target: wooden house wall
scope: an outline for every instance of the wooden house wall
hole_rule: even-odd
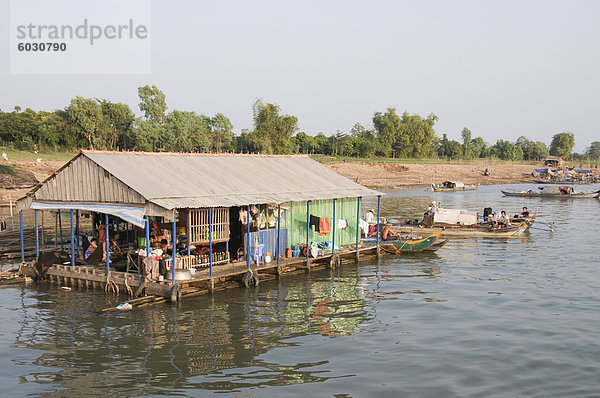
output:
[[[67,202],[81,202],[135,204],[144,204],[145,200],[142,196],[114,177],[105,170],[84,156],[80,156],[44,184],[34,193],[34,199],[41,200]]]
[[[357,198],[342,198],[336,200],[336,220],[345,219],[348,225],[344,230],[336,227],[335,234],[335,241],[336,245],[352,244],[356,242],[357,216]],[[291,202],[288,217],[288,241],[289,245],[301,244],[306,242],[306,202]],[[316,200],[310,202],[310,214],[319,217],[328,217],[332,231],[334,227],[332,219],[333,217],[333,200]],[[310,227],[309,234],[309,242],[315,242],[332,241],[332,233],[328,235],[319,235]]]

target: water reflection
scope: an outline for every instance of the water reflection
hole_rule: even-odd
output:
[[[347,394],[357,396],[438,396],[489,396],[500,390],[506,395],[568,395],[583,385],[592,386],[587,395],[598,396],[598,350],[593,340],[598,326],[596,318],[599,255],[588,237],[596,235],[599,201],[553,201],[509,199],[500,196],[498,187],[481,187],[474,193],[440,196],[443,205],[477,210],[487,206],[513,213],[525,205],[538,212],[538,222],[556,222],[555,233],[539,228],[517,238],[453,238],[434,255],[388,256],[335,270],[314,272],[262,283],[255,289],[235,289],[187,300],[178,305],[161,305],[120,313],[100,313],[95,310],[108,304],[104,294],[76,290],[66,293],[45,284],[0,289],[0,312],[3,325],[0,348],[4,396],[147,395],[205,395],[209,393],[272,395],[330,396]],[[423,190],[394,191],[382,201],[383,215],[406,217],[419,215],[434,195]]]
[[[45,368],[21,377],[21,382],[51,384],[60,389],[67,389],[70,395],[105,393],[108,387],[122,394],[155,394],[164,389],[189,388],[198,375],[212,375],[209,382],[204,376],[198,380],[197,388],[230,391],[251,386],[278,385],[324,381],[330,378],[313,368],[326,366],[327,361],[286,365],[265,361],[259,357],[273,347],[293,346],[289,339],[304,335],[338,336],[351,334],[366,318],[358,268],[353,271],[341,270],[288,277],[283,281],[265,282],[254,290],[237,289],[185,301],[178,306],[160,305],[123,313],[90,312],[101,305],[104,295],[83,291],[61,292],[52,287],[41,285],[37,293],[21,290],[20,323],[14,344],[19,347],[42,352],[35,360],[20,364]],[[220,379],[226,370],[245,369],[241,372],[227,372],[226,381]]]

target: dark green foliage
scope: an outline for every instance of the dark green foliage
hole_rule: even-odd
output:
[[[438,118],[433,114],[423,117],[405,112],[399,115],[393,107],[373,114],[373,129],[356,123],[349,132],[339,131],[326,135],[322,133],[312,136],[304,132],[298,132],[298,117],[282,114],[279,105],[258,100],[253,107],[254,129],[242,129],[240,135],[234,135],[232,122],[224,114],[218,113],[211,117],[193,112],[174,110],[168,114],[165,94],[155,86],[138,87],[139,107],[144,116],[138,119],[126,103],[114,103],[107,99],[74,97],[65,109],[46,112],[15,106],[12,112],[0,112],[0,144],[24,150],[33,150],[35,145],[42,150],[74,149],[79,148],[122,150],[186,152],[230,152],[284,154],[294,153],[367,158],[378,156],[401,158],[425,158],[436,155],[448,159],[463,159],[496,157],[507,160],[540,160],[551,154],[567,158],[571,156],[574,145],[574,135],[568,132],[554,135],[550,150],[542,141],[533,142],[522,136],[515,143],[499,140],[492,147],[480,137],[473,138],[470,130],[466,126],[461,132],[462,143],[448,138],[445,133],[441,139],[435,134],[434,127]],[[600,142],[596,141],[579,157],[600,160]]]
[[[562,157],[566,159],[570,156],[575,145],[574,134],[565,132],[554,135],[550,147],[550,155]]]

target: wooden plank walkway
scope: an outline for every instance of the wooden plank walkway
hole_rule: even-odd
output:
[[[249,271],[245,260],[222,265],[214,266],[212,280],[208,268],[198,269],[190,279],[173,281],[148,281],[143,275],[109,270],[107,282],[106,268],[93,266],[52,265],[45,274],[45,278],[51,282],[66,286],[90,289],[103,289],[108,293],[126,293],[135,298],[127,302],[140,306],[168,300],[175,301],[184,298],[208,293],[212,291],[243,286],[242,277]],[[329,266],[334,254],[327,253],[314,258],[310,257],[308,268],[306,264],[306,257],[289,258],[281,259],[278,265],[276,261],[258,266],[252,262],[249,269],[261,280],[266,280],[278,278],[286,274],[306,272],[316,269],[322,269]],[[366,246],[358,249],[358,258],[356,249],[343,248],[335,253],[340,259],[340,264],[357,261],[359,257],[377,255],[376,246]],[[21,273],[32,277],[36,277],[36,272],[32,264],[21,264]],[[144,293],[145,297],[137,297]]]

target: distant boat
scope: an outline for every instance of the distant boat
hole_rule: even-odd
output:
[[[600,195],[600,190],[593,192],[575,192],[572,186],[563,186],[547,185],[549,186],[539,187],[537,192],[533,190],[523,191],[510,191],[500,190],[505,196],[524,197],[533,197],[556,198],[564,199],[585,198],[598,198]]]
[[[443,244],[443,243],[436,248],[432,248],[442,232],[438,230],[437,231],[433,231],[427,236],[423,238],[420,236],[402,236],[398,239],[389,241],[385,241],[379,240],[379,244],[382,250],[394,254],[400,254],[404,252],[418,252],[428,250],[433,251],[439,249]],[[377,238],[369,238],[367,239],[363,239],[363,244],[372,245],[377,245]]]
[[[433,192],[445,192],[462,191],[466,191],[475,190],[477,187],[477,185],[466,185],[462,182],[454,181],[446,181],[440,184],[432,184],[431,187]]]

